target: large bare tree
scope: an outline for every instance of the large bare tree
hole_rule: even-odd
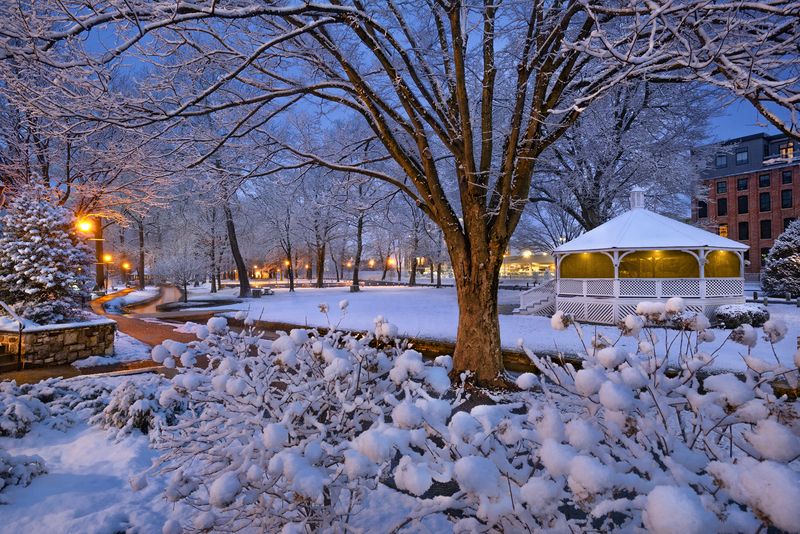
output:
[[[108,0],[91,2],[68,0],[43,8],[31,3],[3,3],[0,59],[18,69],[52,69],[52,84],[35,90],[36,105],[52,113],[71,114],[84,121],[102,121],[169,134],[174,122],[225,111],[227,117],[197,164],[213,156],[219,146],[248,134],[283,144],[294,166],[317,165],[383,180],[402,190],[441,228],[454,271],[460,314],[453,366],[456,372],[471,370],[481,382],[495,379],[502,369],[496,295],[502,257],[528,197],[533,172],[539,156],[568,130],[585,108],[619,84],[638,77],[673,81],[699,78],[731,89],[759,104],[766,99],[797,110],[797,67],[786,59],[797,52],[797,2],[622,1],[617,3],[584,0],[468,3],[457,0],[375,1],[345,0],[287,6],[251,0],[180,2],[172,0]],[[298,105],[316,104],[322,118],[346,110],[361,117],[384,148],[392,167],[358,156],[362,153],[330,154],[303,151],[286,139],[274,138],[265,124],[283,117]],[[140,83],[141,97],[124,99],[108,94],[99,67],[120,65],[120,57],[137,54],[147,57],[152,70]],[[108,50],[90,51],[78,37],[94,31],[113,33],[116,41]],[[104,104],[100,113],[86,108],[87,95]]]

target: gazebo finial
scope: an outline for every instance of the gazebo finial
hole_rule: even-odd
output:
[[[631,189],[630,196],[630,209],[645,208],[645,189],[636,186]]]

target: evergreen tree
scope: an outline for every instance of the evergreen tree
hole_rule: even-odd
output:
[[[69,210],[56,204],[52,194],[43,186],[38,184],[17,192],[0,218],[0,299],[8,304],[22,317],[43,324],[63,322],[79,315],[79,304],[86,281],[86,273],[90,258],[88,247],[81,243],[73,228],[74,216]]]
[[[769,295],[776,296],[782,296],[789,292],[793,296],[800,296],[800,220],[796,220],[790,224],[786,230],[776,239],[766,258],[765,267],[761,278],[763,290]]]

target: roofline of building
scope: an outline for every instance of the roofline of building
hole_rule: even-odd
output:
[[[761,131],[760,133],[752,134],[745,136],[738,137],[698,146],[695,148],[698,149],[712,147],[718,145],[726,145],[739,143],[759,139],[764,139],[771,141],[787,138],[788,139],[787,135],[780,133],[770,135]]]
[[[723,179],[756,173],[767,170],[778,170],[783,168],[800,166],[800,160],[795,160],[788,163],[773,165],[763,165],[758,168],[740,172],[723,175],[707,177],[700,176],[700,181],[711,181]]]

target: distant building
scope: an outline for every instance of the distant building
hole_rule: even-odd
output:
[[[762,269],[764,257],[768,252],[777,236],[794,220],[800,216],[800,147],[785,135],[767,135],[762,133],[733,139],[723,142],[718,150],[713,154],[710,168],[700,177],[708,188],[708,197],[706,201],[696,200],[693,207],[692,219],[722,236],[739,241],[751,247],[745,254],[747,273],[758,273]]]

